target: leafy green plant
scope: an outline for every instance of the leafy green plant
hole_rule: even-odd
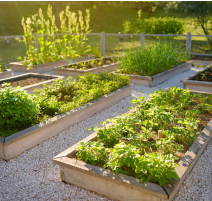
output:
[[[1,63],[0,66],[0,71],[6,71],[7,67],[6,65],[5,67],[5,63]]]
[[[0,90],[0,134],[3,137],[8,135],[8,133],[11,134],[10,131],[14,128],[18,127],[18,128],[22,127],[25,128],[26,126],[30,126],[36,123],[37,123],[39,111],[39,106],[37,102],[35,101],[33,96],[28,94],[28,93],[19,87],[13,89],[12,87],[6,87]],[[7,131],[9,132],[4,132]]]
[[[89,163],[93,165],[102,164],[104,164],[106,159],[106,157],[108,150],[104,147],[102,143],[96,142],[89,142],[85,144],[86,143],[81,142],[77,149],[76,150],[78,151],[77,158],[79,158],[79,159]]]
[[[181,47],[173,45],[174,44],[163,42],[159,42],[155,44],[155,45],[147,47],[143,47],[133,48],[125,51],[125,52],[124,56],[123,56],[118,59],[119,63],[119,65],[120,73],[129,74],[148,76],[152,76],[172,68],[177,65],[181,64],[182,62],[186,60],[185,55],[181,48]]]

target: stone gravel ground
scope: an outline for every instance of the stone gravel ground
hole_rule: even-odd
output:
[[[192,70],[182,73],[170,79],[163,83],[152,88],[138,86],[134,86],[132,90],[132,95],[127,97],[118,103],[107,109],[97,114],[90,117],[85,120],[66,129],[56,136],[25,152],[19,156],[7,162],[0,159],[0,201],[21,201],[38,200],[42,201],[47,200],[66,201],[64,200],[81,201],[103,201],[110,200],[91,192],[72,185],[65,184],[60,180],[59,171],[59,166],[52,164],[52,158],[92,133],[93,132],[87,129],[96,125],[100,127],[100,122],[105,120],[127,112],[129,110],[126,108],[133,105],[129,103],[134,97],[143,96],[148,97],[148,95],[156,90],[174,86],[179,87],[183,87],[182,83],[180,83],[180,80],[188,76],[201,69],[202,68],[192,68]],[[183,200],[203,200],[207,201],[212,200],[212,142],[211,140],[206,149],[190,174],[182,185],[180,190],[175,198],[176,201]]]

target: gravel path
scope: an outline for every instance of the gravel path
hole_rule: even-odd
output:
[[[80,201],[84,200],[89,201],[96,200],[110,200],[92,192],[79,188],[75,186],[62,183],[59,176],[59,167],[52,164],[52,158],[92,133],[93,132],[87,129],[95,125],[100,126],[100,122],[118,115],[120,115],[128,111],[126,108],[133,105],[129,103],[135,96],[143,96],[148,97],[148,95],[156,90],[174,86],[178,87],[182,87],[180,80],[192,74],[196,71],[200,70],[200,68],[191,68],[193,69],[178,75],[155,87],[151,88],[139,86],[133,86],[132,95],[126,98],[109,108],[97,114],[92,116],[81,122],[72,126],[60,133],[60,134],[25,152],[19,156],[7,162],[0,159],[0,201],[37,200],[51,200],[62,201],[69,200]],[[175,199],[176,200],[212,200],[212,172],[211,168],[212,160],[212,140],[192,171],[183,184]]]

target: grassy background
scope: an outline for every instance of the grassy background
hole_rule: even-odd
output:
[[[94,9],[96,2],[61,2],[61,10],[64,9],[67,4],[70,5],[70,10],[77,12],[79,10],[85,11],[86,8],[89,8],[91,12],[91,29],[93,33],[99,33],[103,31],[107,33],[117,33],[123,31],[123,25],[122,27],[123,20],[135,20],[137,17],[137,13],[139,9],[139,2],[99,2],[98,16],[96,13],[96,9]],[[53,12],[56,14],[57,2],[0,2],[0,36],[11,35],[19,35],[23,34],[21,23],[22,16],[25,18],[37,13],[38,9],[42,8],[45,14],[49,3],[53,4]],[[140,37],[131,36],[124,36],[124,42],[119,42],[119,36],[106,36],[106,56],[124,53],[124,49],[140,45]],[[16,57],[25,55],[25,48],[23,44],[18,42],[19,38],[11,40],[10,46],[5,46],[5,42],[4,39],[0,39],[0,62],[4,62],[7,63],[16,60]],[[175,12],[166,14],[162,9],[156,9],[156,11],[152,13],[152,17],[163,17],[167,16],[179,18],[184,24],[184,35],[189,32],[193,35],[204,35],[202,28],[194,23],[192,18],[184,14]],[[192,37],[192,52],[203,53],[211,53],[210,47],[205,37]],[[184,49],[186,45],[186,37],[177,37],[167,39],[147,36],[145,39],[145,45],[148,45],[160,40],[171,40],[175,43],[180,44]],[[89,36],[89,43],[93,49],[93,53],[100,56],[100,36]],[[142,3],[143,8],[142,17],[147,19],[150,3],[146,2]]]

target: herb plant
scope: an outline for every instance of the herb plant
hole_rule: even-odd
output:
[[[130,114],[126,114],[106,121],[101,123],[102,128],[90,128],[97,131],[97,139],[92,143],[102,147],[97,153],[93,151],[91,157],[91,145],[88,143],[81,144],[80,148],[76,148],[76,155],[77,159],[112,170],[116,173],[120,173],[138,178],[143,182],[152,182],[157,183],[162,186],[173,178],[178,179],[175,169],[177,166],[177,162],[180,158],[178,153],[183,154],[186,152],[199,135],[199,133],[205,126],[201,125],[209,121],[208,116],[212,117],[212,95],[206,97],[200,94],[193,94],[188,90],[173,87],[167,92],[160,90],[150,95],[150,99],[144,101],[144,97],[136,98],[131,102],[135,104],[136,110]],[[163,137],[159,136],[159,132],[163,134]],[[112,124],[106,126],[108,121]],[[98,162],[100,157],[101,155],[101,162]]]
[[[133,48],[126,51],[124,55],[118,59],[119,63],[119,65],[120,73],[137,75],[148,76],[152,76],[172,68],[177,65],[178,65],[182,63],[186,60],[185,54],[182,50],[180,46],[177,46],[170,43],[163,42],[159,42],[152,46],[144,47]]]
[[[5,87],[7,88],[0,89],[0,136],[2,137],[7,136],[7,130],[10,134],[11,130],[17,132],[16,128],[23,128],[31,126],[36,123],[37,123],[39,111],[39,106],[37,102],[35,101],[33,96],[28,94],[28,93],[19,87],[13,89],[12,87]]]

